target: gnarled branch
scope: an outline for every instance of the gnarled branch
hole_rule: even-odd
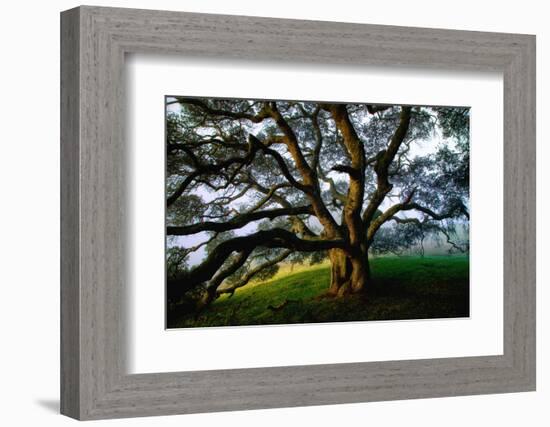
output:
[[[181,272],[177,276],[167,279],[167,292],[169,300],[174,300],[180,297],[185,293],[211,279],[233,252],[243,252],[250,251],[257,247],[280,248],[286,248],[294,251],[309,252],[321,251],[336,248],[347,249],[347,244],[343,239],[329,240],[307,240],[299,238],[293,232],[278,228],[264,230],[245,236],[236,237],[220,243],[201,264],[189,271]]]
[[[337,165],[331,169],[347,173],[350,177],[348,193],[344,207],[344,220],[347,225],[350,243],[355,246],[360,245],[363,240],[364,233],[363,229],[364,225],[361,219],[361,211],[364,199],[365,175],[366,162],[364,145],[358,136],[348,114],[346,104],[326,104],[322,107],[328,110],[332,115],[337,127],[341,134],[351,162],[351,166],[343,165]]]
[[[262,211],[257,211],[239,215],[225,222],[215,222],[209,221],[183,226],[167,226],[167,235],[180,236],[195,234],[200,232],[209,231],[221,232],[240,228],[251,222],[263,219],[273,219],[282,216],[291,216],[303,214],[312,214],[313,211],[310,205],[291,208],[281,208]]]
[[[220,117],[225,117],[233,119],[242,120],[248,120],[254,123],[259,123],[268,118],[271,117],[269,113],[265,108],[261,110],[258,114],[251,114],[243,112],[237,112],[229,110],[218,109],[212,108],[205,102],[199,99],[194,98],[176,97],[177,102],[182,105],[192,105],[198,107],[210,115]]]
[[[432,219],[439,221],[446,219],[453,218],[462,215],[468,215],[464,207],[460,202],[450,207],[447,211],[438,213],[431,209],[414,202],[407,201],[397,204],[389,208],[372,222],[368,230],[367,235],[368,240],[372,241],[376,232],[382,224],[390,220],[393,220],[397,222],[416,222],[420,220],[409,218],[404,219],[393,216],[398,212],[403,211],[416,210],[424,213]],[[410,200],[411,196],[407,198]]]
[[[273,266],[286,259],[294,251],[290,250],[284,250],[281,254],[258,265],[249,271],[242,277],[236,282],[229,286],[225,286],[217,289],[217,294],[220,295],[226,293],[233,294],[235,290],[246,285],[257,275],[266,269]]]
[[[377,187],[370,199],[369,203],[363,214],[363,221],[368,228],[372,220],[381,203],[392,188],[388,178],[388,169],[407,133],[409,128],[411,117],[411,107],[403,106],[400,115],[400,122],[389,143],[386,149],[378,153],[374,167],[377,179]]]

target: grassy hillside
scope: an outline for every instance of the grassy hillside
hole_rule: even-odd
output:
[[[326,264],[301,268],[291,273],[287,267],[268,282],[250,284],[237,290],[232,297],[223,295],[197,317],[191,316],[170,320],[169,327],[192,327],[325,322],[348,321],[464,317],[469,316],[469,256],[433,256],[424,258],[416,257],[385,257],[373,259],[371,265],[373,281],[366,297],[356,295],[338,299],[322,296],[328,288],[330,277],[330,266]]]

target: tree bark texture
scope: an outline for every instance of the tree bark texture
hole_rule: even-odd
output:
[[[339,249],[334,249],[329,251],[329,257],[331,264],[331,281],[329,287],[328,294],[332,296],[339,297],[355,293],[363,293],[367,290],[370,280],[370,272],[368,256],[367,252],[350,255],[346,251]]]

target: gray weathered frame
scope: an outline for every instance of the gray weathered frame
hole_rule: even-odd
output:
[[[95,419],[313,405],[474,394],[528,391],[535,389],[535,36],[506,34],[201,14],[93,7],[85,6],[61,13],[61,413],[79,419]],[[310,62],[326,64],[413,66],[465,70],[490,70],[504,73],[504,354],[491,356],[227,370],[127,375],[125,368],[125,327],[124,306],[126,269],[124,101],[124,54],[136,52],[164,53],[196,56]]]

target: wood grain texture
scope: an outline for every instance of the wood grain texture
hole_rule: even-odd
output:
[[[108,8],[82,7],[62,13],[62,366],[61,390],[62,413],[78,419],[94,419],[266,408],[535,390],[535,36],[231,16]],[[124,55],[130,53],[164,54],[246,60],[290,61],[297,67],[313,62],[329,66],[387,65],[437,69],[502,71],[504,76],[504,194],[504,355],[494,356],[245,369],[128,375],[125,366],[126,343],[125,306],[126,286],[129,275],[126,256],[129,237],[125,220],[127,178],[124,99]]]
[[[61,119],[60,134],[61,138],[60,161],[62,166],[61,183],[61,261],[61,337],[60,341],[61,369],[61,412],[76,418],[80,412],[80,384],[79,380],[80,364],[79,327],[80,323],[79,300],[79,181],[79,83],[79,10],[71,10],[65,14],[61,24],[61,78],[62,98],[60,115]]]

